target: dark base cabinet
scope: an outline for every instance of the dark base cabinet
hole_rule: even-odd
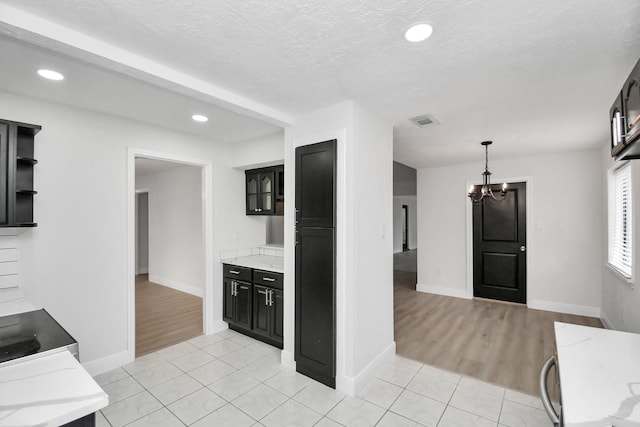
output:
[[[227,264],[223,264],[224,297],[223,320],[229,323],[231,329],[281,349],[283,345],[283,305],[282,274],[243,267]]]
[[[225,278],[224,281],[225,296],[224,313],[223,317],[225,321],[232,322],[240,327],[250,328],[252,323],[252,311],[251,307],[252,303],[252,284],[250,283]]]
[[[63,425],[62,427],[93,427],[96,425],[95,418],[95,413],[92,413],[71,422]]]

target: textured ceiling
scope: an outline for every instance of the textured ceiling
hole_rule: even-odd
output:
[[[40,48],[0,37],[0,90],[48,100],[91,110],[135,119],[142,122],[204,137],[217,142],[228,143],[252,139],[280,132],[280,128],[175,92],[169,91],[127,76],[65,57]],[[38,77],[34,71],[39,68],[51,68],[63,71],[66,79],[59,82],[49,82]],[[209,116],[209,121],[205,123],[196,123],[190,118],[195,112]],[[9,119],[20,121],[20,117],[5,117]]]
[[[292,116],[347,99],[357,100],[394,124],[394,160],[416,167],[482,159],[481,140],[493,139],[492,158],[599,147],[607,143],[608,133],[607,111],[622,83],[640,55],[640,1],[636,0],[481,0],[308,0],[290,1],[184,0],[178,1],[144,0],[5,0],[0,3],[51,21],[128,51]],[[402,33],[412,22],[429,21],[436,28],[433,37],[422,44],[408,44],[402,38]],[[434,114],[440,125],[420,129],[406,119],[426,113]]]

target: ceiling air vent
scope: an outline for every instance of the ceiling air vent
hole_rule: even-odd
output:
[[[425,114],[408,119],[419,127],[425,127],[438,124],[440,123],[430,114]]]

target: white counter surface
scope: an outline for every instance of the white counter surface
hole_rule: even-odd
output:
[[[562,409],[565,427],[585,427],[614,426],[619,427],[640,426],[640,335],[636,334],[555,322],[555,332],[562,400]]]
[[[0,364],[0,426],[59,426],[92,413],[108,405],[108,396],[70,353],[66,349],[59,352],[26,361],[17,360]]]
[[[250,256],[241,256],[233,258],[223,259],[221,261],[226,264],[231,264],[251,268],[280,273],[284,273],[284,258],[279,256],[259,255],[252,255]]]

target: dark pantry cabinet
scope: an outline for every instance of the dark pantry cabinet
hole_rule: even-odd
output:
[[[246,215],[284,215],[284,165],[276,166],[249,170],[245,171],[246,183]]]
[[[296,182],[295,186],[296,228],[296,238],[295,319],[295,358],[297,371],[335,389],[336,365],[336,304],[335,271],[336,165],[336,140],[332,140],[296,148]]]
[[[2,203],[0,207],[0,227],[33,227],[37,225],[33,219],[33,198],[36,193],[34,189],[34,166],[38,163],[34,156],[34,145],[35,135],[41,130],[41,126],[5,120],[0,120],[0,199]]]
[[[279,273],[254,269],[230,264],[223,264],[223,273],[224,292],[223,301],[223,320],[229,323],[231,329],[279,348],[283,347],[283,275]]]

